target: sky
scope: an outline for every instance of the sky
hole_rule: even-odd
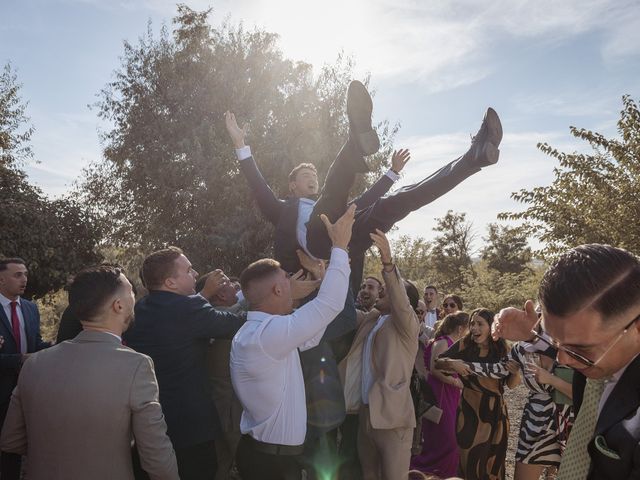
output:
[[[327,0],[311,2],[304,0],[194,0],[185,3],[198,11],[213,7],[209,22],[215,27],[225,20],[278,33],[283,54],[291,59],[307,61],[317,67],[333,62],[341,51],[355,58],[355,78],[363,78],[370,72],[374,96],[374,120],[386,119],[401,126],[394,145],[411,150],[412,157],[398,186],[415,182],[466,151],[487,107],[492,106],[500,116],[504,131],[499,164],[482,170],[449,193],[400,222],[396,233],[432,238],[435,219],[450,210],[466,213],[477,236],[474,248],[479,248],[488,223],[496,221],[498,212],[523,210],[523,206],[510,199],[512,191],[551,184],[556,161],[537,150],[536,143],[544,141],[563,151],[589,151],[588,145],[573,138],[568,126],[584,127],[614,137],[623,94],[640,100],[640,0],[489,0]],[[22,98],[29,101],[27,112],[36,129],[32,139],[35,160],[26,167],[30,179],[53,198],[68,192],[86,164],[102,159],[98,131],[108,128],[90,107],[119,66],[124,40],[135,43],[146,30],[149,20],[155,33],[164,25],[170,27],[177,5],[170,0],[0,0],[0,63],[11,62],[22,85]]]

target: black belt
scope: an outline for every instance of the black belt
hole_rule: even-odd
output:
[[[296,446],[275,444],[262,442],[255,439],[249,435],[243,435],[243,438],[250,442],[254,450],[263,453],[272,455],[291,456],[299,455],[303,452],[304,446],[302,445],[294,445]]]

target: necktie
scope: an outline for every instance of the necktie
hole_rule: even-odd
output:
[[[15,301],[10,302],[11,308],[11,320],[13,335],[16,342],[17,348],[17,353],[23,353],[22,350],[21,345],[20,324],[19,319],[17,311],[17,302]]]
[[[598,405],[604,389],[605,381],[601,379],[600,380],[588,379],[584,392],[583,401],[574,425],[570,433],[566,449],[561,459],[560,469],[556,480],[586,480],[589,471],[591,461],[587,449],[589,442],[592,438],[594,433],[598,415]]]

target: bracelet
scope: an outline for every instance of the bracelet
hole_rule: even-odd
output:
[[[389,169],[394,173],[394,174],[399,175],[400,173],[392,168]]]
[[[381,262],[383,266],[392,266],[394,265],[393,260],[390,262],[385,262],[383,261]]]

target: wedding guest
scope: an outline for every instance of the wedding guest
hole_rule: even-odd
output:
[[[178,470],[172,445],[166,434],[166,425],[158,398],[158,387],[151,358],[122,345],[121,335],[133,321],[134,297],[131,284],[118,267],[100,266],[85,270],[76,275],[68,290],[74,316],[82,321],[83,331],[73,339],[32,355],[23,366],[0,438],[0,445],[4,451],[26,454],[26,468],[29,480],[58,480],[77,479],[106,480],[116,479],[130,480],[134,478],[131,454],[131,439],[135,438],[141,463],[152,480],[178,480]]]
[[[20,258],[2,258],[0,262],[0,313],[0,335],[5,339],[0,356],[0,427],[4,422],[12,392],[17,384],[19,373],[22,365],[31,354],[51,345],[42,340],[40,332],[40,316],[36,304],[22,297],[26,289],[28,280],[28,272],[25,261]],[[3,480],[18,480],[20,476],[21,464],[21,456],[14,453],[8,453],[3,451],[0,455],[0,472]]]
[[[159,397],[168,427],[167,432],[175,450],[181,480],[214,480],[217,466],[214,441],[221,433],[220,421],[211,394],[206,365],[206,357],[210,338],[231,338],[243,323],[242,319],[230,313],[216,310],[205,298],[212,298],[225,282],[225,277],[220,270],[209,276],[200,295],[195,295],[196,272],[188,259],[179,248],[171,247],[151,253],[143,262],[142,275],[149,293],[135,305],[136,324],[125,336],[126,343],[132,348],[151,357],[154,363],[159,387]]]
[[[243,406],[241,425],[242,437],[238,448],[237,463],[243,480],[300,479],[300,465],[297,457],[303,452],[307,426],[307,412],[304,381],[298,349],[312,348],[320,341],[326,328],[343,309],[347,295],[350,270],[346,249],[350,239],[355,207],[351,208],[332,225],[324,215],[323,221],[334,246],[328,268],[317,297],[294,311],[290,285],[286,273],[275,260],[265,259],[252,263],[241,275],[242,290],[249,304],[248,320],[233,339],[231,354],[231,371],[233,386]]]
[[[481,307],[470,314],[469,331],[464,337],[445,352],[436,363],[437,368],[446,371],[453,371],[459,375],[463,385],[461,399],[457,412],[457,430],[456,434],[460,456],[460,475],[467,480],[504,480],[509,428],[509,421],[507,407],[503,397],[504,386],[515,387],[519,382],[519,376],[508,371],[501,375],[495,375],[487,366],[487,371],[482,374],[474,373],[466,362],[484,362],[488,364],[497,363],[507,355],[507,346],[504,340],[494,341],[491,337],[491,327],[494,317],[492,312]]]
[[[456,313],[463,310],[463,302],[461,297],[457,295],[453,294],[449,294],[444,297],[442,302],[442,306],[443,314],[446,315]]]
[[[464,336],[468,328],[469,315],[463,312],[447,315],[441,322],[434,335],[434,339],[428,343],[424,355],[424,362],[428,373],[427,382],[435,396],[437,405],[442,411],[442,416],[437,424],[425,418],[422,419],[422,450],[420,454],[414,456],[411,461],[411,469],[440,477],[448,477],[457,474],[459,461],[458,446],[456,438],[456,413],[463,385],[457,375],[446,375],[435,367],[436,359]]]
[[[413,431],[416,425],[413,402],[410,390],[410,382],[418,346],[419,324],[415,312],[420,294],[416,287],[402,278],[392,259],[389,243],[384,233],[378,230],[370,235],[379,252],[383,267],[382,274],[385,286],[385,295],[378,300],[375,308],[382,314],[373,316],[360,313],[361,318],[355,340],[349,353],[340,365],[344,385],[346,402],[348,411],[359,411],[358,449],[364,480],[399,479],[408,477]]]

